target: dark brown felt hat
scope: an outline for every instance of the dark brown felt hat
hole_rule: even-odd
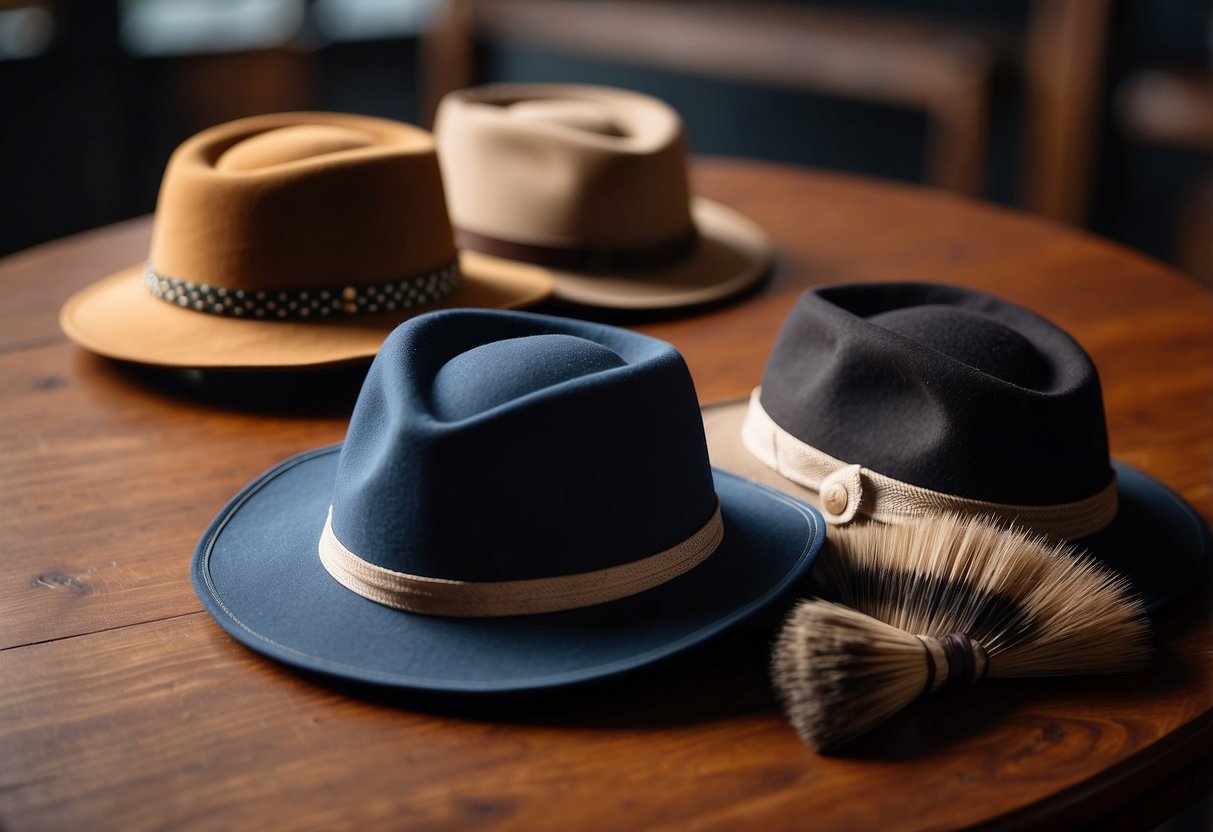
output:
[[[284,369],[328,366],[369,360],[395,325],[420,312],[454,306],[508,308],[531,305],[551,293],[551,279],[540,269],[456,251],[432,136],[420,128],[384,119],[336,113],[283,113],[242,119],[205,130],[184,142],[169,160],[161,186],[149,259],[76,292],[61,309],[60,324],[68,336],[90,350],[112,358],[160,366],[208,369]]]

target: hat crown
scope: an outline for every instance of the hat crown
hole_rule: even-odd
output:
[[[351,419],[334,489],[332,525],[336,538],[365,561],[410,575],[472,581],[522,580],[588,572],[638,560],[683,542],[706,524],[715,508],[715,493],[694,389],[684,362],[670,344],[612,327],[526,314],[452,310],[419,316],[393,331],[373,363]]]
[[[562,334],[544,334],[508,339],[477,346],[452,358],[436,374],[432,389],[431,404],[434,415],[444,421],[458,421],[566,381],[623,366],[624,360],[610,348],[579,337]]]
[[[374,137],[362,131],[340,126],[314,124],[298,124],[271,129],[238,142],[221,153],[215,163],[215,170],[250,171],[338,152],[372,146],[376,143]]]
[[[432,136],[419,128],[385,119],[334,113],[285,113],[248,118],[212,127],[186,140],[172,155],[161,184],[149,261],[158,274],[184,281],[240,290],[340,289],[398,281],[440,268],[454,261],[455,248]]]
[[[510,118],[519,120],[563,125],[572,129],[608,136],[622,137],[627,135],[626,129],[622,126],[607,108],[593,102],[557,99],[525,100],[517,102],[505,108]]]
[[[655,98],[626,90],[580,85],[499,84],[457,91],[442,100],[434,126],[454,225],[483,236],[525,244],[560,246],[643,246],[675,237],[691,228],[690,198],[686,170],[686,141],[681,119],[673,109]]]
[[[1006,324],[979,312],[940,304],[924,304],[896,309],[871,316],[870,321],[1001,380],[1029,389],[1044,389],[1048,382],[1049,372],[1047,362],[1029,340]]]
[[[774,422],[799,440],[835,458],[923,488],[970,499],[1022,505],[1062,504],[1088,498],[1107,486],[1111,473],[1101,393],[1096,368],[1081,347],[1055,325],[1024,309],[982,292],[931,284],[891,283],[830,287],[806,292],[795,304],[776,340],[763,377],[761,403]]]

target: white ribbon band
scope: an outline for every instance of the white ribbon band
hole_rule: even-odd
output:
[[[1117,514],[1117,482],[1114,474],[1106,487],[1090,497],[1071,503],[1051,505],[1015,505],[968,499],[908,484],[863,467],[836,459],[796,438],[775,423],[760,403],[760,387],[752,392],[741,434],[743,443],[752,455],[786,479],[819,493],[822,513],[829,524],[845,525],[861,514],[875,521],[893,524],[912,522],[928,514],[952,512],[990,516],[1059,540],[1075,539],[1091,534],[1107,526]]]
[[[335,580],[362,597],[394,608],[422,614],[455,617],[487,617],[541,613],[585,607],[640,593],[682,575],[706,559],[720,546],[724,530],[719,502],[707,523],[685,541],[659,553],[635,561],[595,571],[545,578],[492,582],[471,582],[419,576],[391,570],[364,560],[344,546],[333,533],[331,506],[319,544],[319,556],[325,568]]]

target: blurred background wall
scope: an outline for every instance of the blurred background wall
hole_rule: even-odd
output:
[[[694,152],[739,155],[931,184],[1029,210],[1112,237],[1213,282],[1213,78],[1209,0],[889,0],[882,2],[681,2],[670,0],[0,0],[0,254],[152,210],[163,166],[175,145],[202,127],[246,115],[290,109],[329,109],[374,114],[427,124],[437,97],[458,85],[495,80],[592,82],[631,87],[662,97],[684,113]]]

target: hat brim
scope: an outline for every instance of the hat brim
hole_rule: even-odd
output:
[[[1213,540],[1206,522],[1178,495],[1162,483],[1123,463],[1113,462],[1118,481],[1118,512],[1111,524],[1093,535],[1070,542],[1094,555],[1108,567],[1129,579],[1148,611],[1158,609],[1174,601],[1209,577]],[[750,454],[741,440],[741,427],[750,401],[746,399],[705,406],[702,411],[711,464],[781,491],[815,507],[821,506],[818,493],[783,477]]]
[[[365,362],[374,356],[386,336],[403,320],[425,312],[448,307],[517,308],[533,305],[551,295],[552,281],[543,270],[523,264],[501,261],[464,251],[459,256],[463,278],[457,291],[441,302],[406,312],[306,322],[237,319],[182,309],[155,297],[144,287],[142,265],[133,266],[90,285],[74,294],[60,310],[60,326],[69,337],[90,351],[120,360],[162,367],[201,369],[266,370],[307,369]]]
[[[562,302],[585,306],[627,310],[651,310],[697,306],[723,300],[754,287],[768,275],[773,259],[772,243],[763,230],[742,214],[722,204],[703,198],[694,198],[691,207],[699,236],[691,256],[671,267],[611,273],[572,272],[554,269],[547,270],[555,282],[553,297]],[[497,262],[515,262],[494,257]]]
[[[808,570],[824,539],[824,525],[813,511],[782,494],[723,472],[714,472],[725,528],[722,545],[704,562],[678,578],[634,596],[586,608],[542,614],[491,618],[445,618],[401,612],[366,599],[338,584],[321,565],[317,547],[331,498],[340,445],[299,454],[263,474],[233,499],[213,521],[195,550],[192,565],[193,585],[205,607],[234,638],[253,649],[290,665],[347,679],[418,690],[458,692],[501,692],[545,688],[592,680],[637,668],[702,642],[778,598]]]

